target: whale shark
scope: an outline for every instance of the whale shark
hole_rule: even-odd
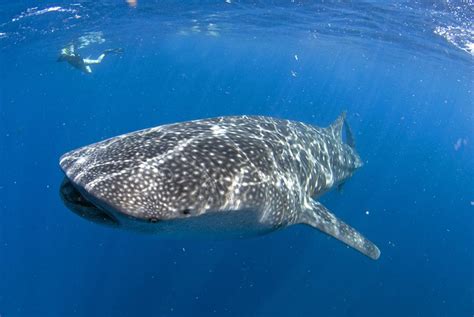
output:
[[[363,164],[356,150],[353,136],[344,113],[329,126],[322,128],[300,122],[261,116],[228,116],[163,125],[118,136],[68,152],[60,157],[60,167],[66,175],[60,187],[60,195],[65,205],[80,216],[97,223],[113,227],[148,233],[167,234],[180,237],[201,236],[238,238],[262,235],[296,224],[304,224],[322,231],[373,259],[379,259],[380,251],[374,244],[337,217],[317,199],[334,187],[341,186]]]

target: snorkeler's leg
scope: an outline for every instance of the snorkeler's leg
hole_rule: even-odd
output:
[[[97,64],[101,63],[103,59],[105,56],[104,52],[103,54],[102,54],[96,59],[91,59],[85,58],[83,61],[85,65]]]
[[[88,65],[84,65],[84,67],[82,69],[84,72],[89,74],[92,73],[92,70],[90,66]]]
[[[120,48],[116,48],[118,49],[108,49],[103,52],[97,59],[91,59],[87,58],[83,59],[84,64],[86,65],[97,64],[101,63],[106,55],[112,53],[122,53],[124,49]]]

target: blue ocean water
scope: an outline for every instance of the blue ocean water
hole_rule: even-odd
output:
[[[474,30],[473,1],[368,2],[264,1],[117,1],[37,2],[31,1],[1,2],[0,6],[0,316],[470,316],[474,315],[474,123],[473,78]],[[346,109],[364,166],[347,182],[341,192],[333,191],[322,197],[322,203],[377,244],[383,255],[375,262],[310,227],[294,226],[262,237],[239,240],[210,241],[176,240],[106,228],[81,219],[63,205],[58,192],[63,175],[58,165],[59,156],[68,151],[119,134],[167,123],[224,115],[256,114],[296,120],[320,126],[326,126]],[[104,49],[122,47],[123,54],[109,55],[88,74],[56,61],[60,50],[70,42],[78,44],[82,56],[96,58]]]

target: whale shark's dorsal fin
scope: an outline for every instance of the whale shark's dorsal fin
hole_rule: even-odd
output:
[[[345,143],[351,147],[351,148],[355,149],[355,141],[351,130],[350,127],[347,122],[346,117],[346,113],[345,111],[341,113],[341,115],[328,127],[331,131],[335,138],[343,142],[343,128],[344,126],[345,138]]]
[[[329,127],[329,128],[336,139],[340,140],[342,143],[342,130],[345,120],[346,116],[346,112],[345,111],[341,113],[341,114]]]
[[[337,239],[354,248],[365,255],[375,260],[379,258],[380,252],[378,248],[370,241],[364,237],[358,232],[356,230],[337,218],[324,206],[319,202],[310,199],[309,206],[306,206],[300,218],[300,222],[311,226]]]
[[[344,119],[345,137],[347,145],[348,145],[353,149],[355,149],[355,140],[353,136],[353,134],[349,125],[346,119]]]

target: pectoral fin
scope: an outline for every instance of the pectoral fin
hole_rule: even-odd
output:
[[[351,227],[335,217],[327,208],[320,203],[313,200],[311,200],[311,206],[307,207],[303,213],[300,220],[301,222],[311,226],[337,239],[354,248],[369,257],[375,260],[379,258],[380,252],[378,248],[370,241],[365,238],[361,234]]]

